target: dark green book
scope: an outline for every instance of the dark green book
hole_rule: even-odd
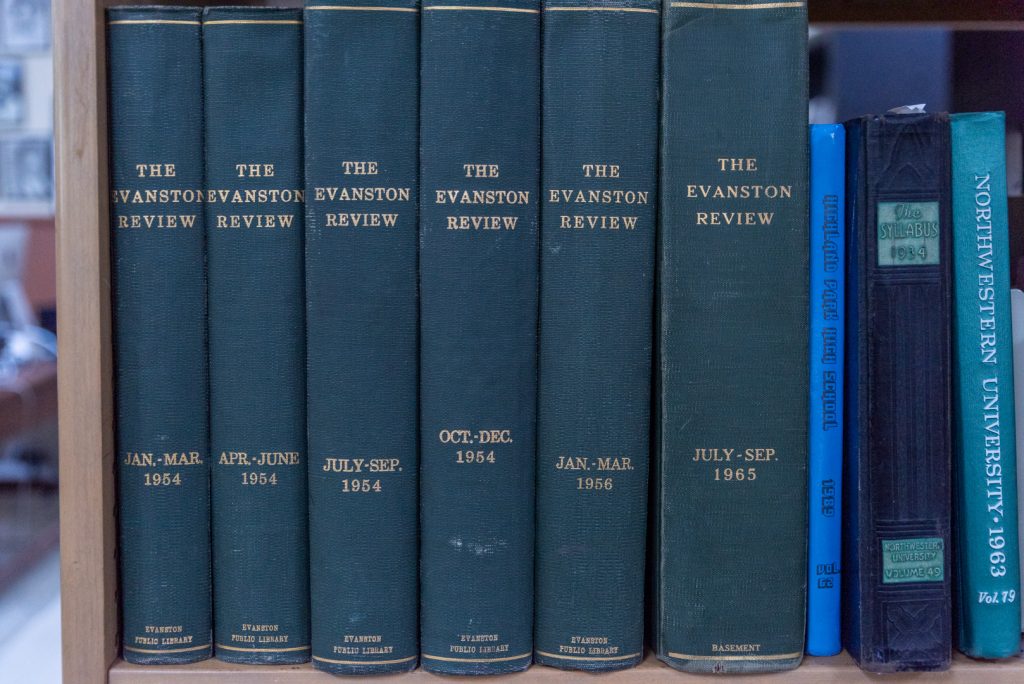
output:
[[[304,329],[302,111],[302,16],[299,10],[244,8],[210,8],[203,13],[208,255],[214,593],[216,657],[243,663],[291,663],[307,661],[310,655],[308,571]]]
[[[644,571],[649,449],[651,358],[657,175],[660,4],[655,0],[549,0],[544,7],[541,299],[538,428],[535,660],[554,667],[595,671],[635,666],[643,657]]]
[[[316,668],[340,674],[368,674],[413,669],[418,661],[417,410],[418,375],[417,248],[419,17],[417,0],[330,1],[310,0],[305,13],[305,97],[307,369],[312,657]]]
[[[447,674],[494,674],[525,669],[532,661],[538,274],[538,207],[540,140],[540,14],[537,0],[505,0],[499,4],[459,1],[453,5],[424,5],[422,18],[420,283],[421,287],[421,375],[420,398],[421,466],[421,658],[424,669]]]
[[[112,279],[120,572],[123,658],[132,663],[155,664],[193,662],[211,656],[211,611],[208,399],[203,194],[203,166],[200,10],[193,8],[126,8],[108,10]]]
[[[794,668],[802,658],[805,628],[808,422],[808,241],[807,12],[804,2],[666,2],[664,14],[659,277],[659,339],[657,444],[655,618],[657,656],[674,668],[696,672],[759,672]]]

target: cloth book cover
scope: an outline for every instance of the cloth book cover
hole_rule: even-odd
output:
[[[302,85],[302,14],[300,10],[227,7],[205,9],[203,20],[209,306],[215,654],[221,660],[243,663],[294,663],[310,660],[303,246]]]
[[[305,12],[305,99],[307,382],[312,658],[316,668],[339,674],[370,674],[413,669],[418,662],[418,443],[417,420],[418,365],[417,324],[419,12],[416,0],[358,3],[310,1]]]
[[[804,3],[716,2],[666,2],[663,11],[658,334],[654,564],[655,651],[671,667],[693,672],[761,672],[797,667],[804,651],[807,562],[807,484],[809,369],[807,50],[807,11]]]
[[[456,0],[454,4],[423,6],[421,26],[421,214],[420,227],[421,349],[420,422],[421,664],[428,671],[451,674],[495,674],[525,669],[532,662],[536,428],[540,125],[540,9],[536,0],[505,0],[497,5]]]
[[[122,655],[127,662],[146,664],[186,663],[211,657],[212,647],[208,404],[205,245],[203,206],[203,120],[200,10],[193,8],[112,8],[107,14],[111,205],[113,344],[116,427]]]
[[[653,285],[656,221],[660,4],[654,0],[621,3],[615,0],[549,1],[544,6],[541,300],[538,429],[535,660],[548,666],[591,671],[619,669],[637,664],[643,657],[644,579],[649,447]]]

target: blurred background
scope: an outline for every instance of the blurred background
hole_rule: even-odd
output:
[[[56,396],[55,296],[53,144],[53,93],[50,0],[0,0],[0,681],[13,683],[60,682],[60,667]]]
[[[49,0],[0,0],[0,681],[21,684],[60,682],[60,663],[56,408],[54,205],[52,137],[53,122],[52,61]],[[930,111],[1006,110],[1007,142],[1012,234],[1015,285],[1024,286],[1024,223],[1022,194],[1022,129],[1024,125],[1024,33],[893,27],[836,30],[817,26],[811,29],[811,123],[832,122],[908,104],[926,103]]]

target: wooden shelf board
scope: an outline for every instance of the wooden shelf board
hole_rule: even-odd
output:
[[[181,666],[137,666],[117,660],[109,671],[109,684],[242,684],[251,682],[271,684],[310,684],[345,681],[340,678],[313,669],[309,664],[286,666],[248,666],[234,665],[212,659],[203,662]],[[877,682],[879,677],[862,672],[845,652],[835,657],[808,657],[799,668],[785,672],[762,675],[745,675],[735,678],[745,684],[764,682],[792,684],[844,684],[856,682]],[[1024,679],[1024,660],[1019,658],[987,662],[971,660],[957,653],[952,669],[943,673],[911,673],[885,676],[887,681],[967,682],[983,682],[987,684],[1020,684]],[[600,675],[589,675],[623,684],[697,681],[696,676],[680,673],[659,662],[651,654],[636,668]],[[580,677],[582,673],[535,665],[525,672],[493,678],[519,682],[563,682]],[[403,682],[414,684],[418,682],[437,681],[440,677],[419,669],[414,672],[374,677],[373,682]],[[722,681],[723,677],[715,676],[713,681]]]

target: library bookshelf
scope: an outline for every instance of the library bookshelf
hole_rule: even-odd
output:
[[[212,660],[188,666],[138,667],[118,659],[118,596],[113,423],[108,208],[104,8],[112,5],[145,3],[108,0],[55,0],[54,19],[57,188],[57,268],[60,340],[59,391],[60,439],[60,509],[63,677],[68,684],[137,683],[239,684],[246,682],[289,684],[330,681],[331,677],[305,666],[245,667]],[[859,25],[912,23],[995,30],[1024,30],[1024,13],[1016,0],[979,0],[939,3],[927,0],[810,0],[809,10],[814,23]],[[773,675],[743,677],[744,682],[771,681],[809,684],[870,681],[845,654],[829,658],[810,658],[797,670]],[[958,655],[951,672],[906,677],[948,682],[1016,683],[1024,680],[1024,659],[982,664]],[[678,674],[650,657],[638,668],[601,677],[621,682],[685,681],[694,677]],[[518,681],[566,681],[575,674],[539,666],[513,676]],[[395,677],[411,683],[434,677],[421,671]],[[222,0],[218,4],[270,4],[251,0]],[[205,4],[200,0],[173,0],[162,4]],[[1020,200],[1014,202],[1014,216],[1022,216]],[[299,5],[299,0],[283,0],[274,4]]]

